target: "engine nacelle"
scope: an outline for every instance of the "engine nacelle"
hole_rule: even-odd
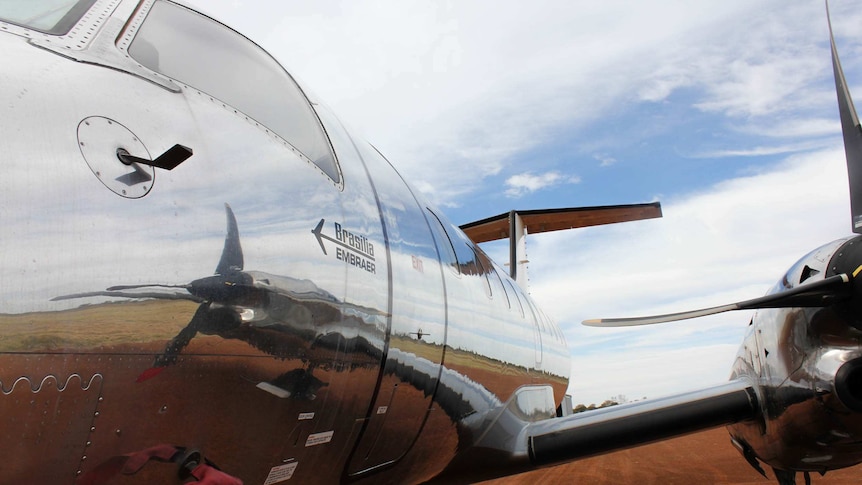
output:
[[[862,301],[859,283],[853,280],[853,297],[838,303],[819,307],[761,309],[752,318],[748,332],[735,361],[732,378],[746,377],[754,383],[761,408],[761,419],[728,426],[732,439],[749,462],[762,473],[756,459],[771,465],[777,472],[812,471],[821,472],[862,463],[862,329]],[[837,274],[854,274],[862,263],[862,236],[831,242],[808,254],[793,266],[769,293],[781,292]]]

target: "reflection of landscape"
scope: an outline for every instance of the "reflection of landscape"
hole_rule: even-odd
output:
[[[547,373],[540,373],[533,369],[483,355],[477,352],[463,349],[454,349],[447,346],[445,352],[445,367],[459,373],[464,376],[479,375],[483,376],[478,381],[490,392],[497,396],[505,397],[509,396],[532,376],[537,377],[541,375],[542,379],[551,381],[561,386],[567,386],[568,382],[565,378]],[[439,353],[439,346],[421,341],[397,336],[393,336],[390,341],[391,346],[405,352],[414,354],[418,357],[427,359],[432,358]]]
[[[0,316],[0,367],[4,384],[22,376],[33,376],[34,381],[65,367],[84,377],[102,373],[105,379],[87,391],[73,378],[65,395],[49,381],[39,393],[47,404],[84,416],[97,410],[117,428],[126,428],[120,440],[99,427],[92,433],[82,426],[79,439],[99,444],[90,450],[91,456],[112,456],[156,440],[183,444],[190,441],[210,443],[208,453],[221,466],[251,478],[261,473],[233,460],[229,443],[218,436],[257,441],[253,448],[265,454],[289,445],[302,450],[306,435],[328,429],[350,429],[353,421],[364,416],[368,404],[362,397],[377,377],[380,355],[365,349],[349,354],[346,339],[319,339],[314,377],[320,381],[316,400],[290,400],[260,389],[260,383],[284,384],[279,379],[308,365],[300,358],[248,343],[250,338],[224,338],[214,335],[200,335],[190,342],[180,362],[149,381],[134,385],[139,373],[153,364],[153,358],[199,308],[195,302],[150,300],[93,304],[72,310]],[[440,426],[438,414],[429,415],[435,440],[452,440],[455,423],[471,415],[478,421],[502,404],[497,396],[507,396],[523,381],[528,369],[514,368],[471,352],[448,349],[445,357],[452,367],[444,368],[435,400],[450,426]],[[393,337],[390,343],[391,376],[413,388],[401,402],[427,406],[437,380],[434,364],[424,356],[439,354],[439,346],[407,338]],[[21,432],[24,439],[9,450],[27,454],[28,439],[41,439],[66,433],[62,427],[40,427],[28,433],[11,424],[4,435]],[[37,409],[19,400],[0,403],[6,416],[26,416]],[[148,466],[140,475],[158,481],[167,475],[166,467]],[[272,325],[255,330],[262,338],[279,340],[280,325]],[[308,423],[296,422],[296,414],[312,411],[323,419]],[[336,433],[333,446],[349,447],[349,433]],[[246,416],[251,408],[260,419],[224,420],[235,412]],[[18,386],[12,396],[32,393],[28,386]],[[430,445],[421,438],[413,445],[417,452]],[[65,400],[82,392],[88,399]],[[128,415],[148,418],[129,422]],[[323,409],[324,401],[337,413]],[[56,379],[66,382],[69,376],[58,375]],[[172,409],[187,409],[181,414],[174,414]],[[403,459],[415,459],[412,451]],[[457,434],[461,441],[470,435]],[[9,354],[24,351],[30,355]],[[12,466],[5,467],[14,476]]]
[[[0,352],[70,352],[95,349],[122,344],[163,341],[174,336],[177,330],[186,324],[198,305],[189,301],[148,301],[103,303],[83,306],[76,309],[57,312],[39,312],[9,315],[0,315]]]
[[[192,41],[167,44],[201,50],[179,61],[219,60],[219,39],[261,58],[288,90],[245,89],[225,91],[237,72],[229,63],[207,62],[209,67],[226,66],[225,76],[205,76],[174,92],[152,84],[175,85],[160,77],[128,75],[144,69],[125,55],[145,31],[164,41],[169,33],[196,34],[198,30],[149,30],[165,5],[151,2],[119,9],[91,2],[67,2],[82,19],[77,32],[88,39],[75,49],[88,62],[74,62],[15,34],[4,45],[7,64],[3,81],[15,114],[12,133],[39,134],[37,147],[31,135],[5,137],[5,175],[0,181],[0,219],[6,236],[0,242],[4,283],[0,292],[0,447],[11,459],[0,462],[3,483],[69,483],[100,467],[157,446],[197,448],[211,463],[249,483],[265,483],[272,469],[295,466],[295,483],[342,482],[371,470],[368,481],[405,481],[390,464],[401,460],[413,481],[438,475],[459,450],[469,450],[530,389],[546,396],[564,388],[566,369],[542,360],[540,319],[525,293],[500,277],[487,257],[448,221],[444,225],[376,148],[353,137],[325,107],[309,102],[281,67],[246,38],[183,7],[173,12],[216,33],[200,46]],[[174,171],[150,175],[143,197],[124,197],[136,178],[116,152],[128,138],[155,157],[158,145],[188,146],[193,155]],[[263,93],[275,94],[276,118],[296,121],[286,140],[244,102]],[[177,464],[151,462],[116,482],[177,483]],[[165,49],[150,69],[166,68],[174,50]],[[317,221],[333,223],[335,233],[312,232]],[[243,223],[243,240],[235,213],[224,201],[235,203]],[[358,237],[360,244],[346,244],[338,234]],[[356,250],[375,261],[356,260]],[[118,44],[116,26],[128,42]]]
[[[352,429],[351,422],[364,419],[367,403],[382,363],[382,326],[385,316],[379,312],[341,303],[309,282],[257,272],[234,271],[233,278],[245,286],[212,292],[197,279],[192,290],[197,299],[155,298],[150,290],[136,298],[135,288],[111,289],[63,298],[93,297],[125,298],[121,301],[87,304],[69,310],[0,316],[1,382],[10,384],[24,375],[34,382],[64,367],[80,376],[105,375],[98,389],[82,389],[87,395],[114,396],[111,404],[99,404],[88,396],[86,409],[98,407],[103,416],[115,406],[113,419],[123,422],[127,409],[138,408],[142,416],[158,414],[168,400],[194,409],[202,424],[224,421],[225,409],[251,409],[246,406],[262,399],[281,402],[274,415],[316,413],[314,423],[300,423],[284,431],[299,448],[305,436],[330,429]],[[442,346],[403,334],[390,337],[381,395],[398,388],[397,382],[409,384],[391,402],[387,420],[369,428],[371,435],[402,436],[403,460],[410,460],[414,449],[421,450],[429,432],[438,440],[452,440],[441,435],[454,433],[461,448],[476,438],[471,429],[483,427],[501,411],[508,396],[540,376],[537,371],[462,349],[445,348],[445,368],[438,367]],[[225,446],[195,426],[177,423],[162,426],[134,422],[137,431],[116,442],[119,448],[103,448],[106,457],[154,440],[177,442],[211,440],[217,454]],[[438,409],[450,424],[423,432],[415,419],[437,422],[443,416],[419,410]],[[81,415],[91,412],[67,403],[50,383],[39,395],[56,394],[53,406],[73,406]],[[341,433],[332,440],[349,450],[353,439]],[[27,414],[27,410],[6,400],[10,415]],[[229,456],[217,464],[243,470]],[[140,379],[154,365],[166,371]],[[375,457],[375,441],[360,450]],[[399,432],[401,425],[420,433],[420,437]],[[92,440],[92,433],[82,427],[81,439]],[[157,422],[172,423],[170,418],[159,415]],[[53,435],[48,429],[40,429],[38,436]],[[70,377],[58,375],[55,380],[66,382]],[[26,352],[28,356],[14,358],[15,352]],[[242,436],[247,430],[231,429]],[[186,380],[193,376],[196,381],[193,386]],[[209,409],[202,415],[198,406]],[[214,387],[204,390],[203,382]],[[18,446],[27,446],[26,438]]]
[[[397,480],[375,467],[398,461],[426,470],[429,478],[443,469],[460,450],[476,449],[483,437],[509,429],[531,416],[549,416],[547,404],[527,410],[514,397],[527,388],[540,397],[565,390],[566,378],[555,376],[552,345],[545,345],[545,372],[539,365],[541,351],[534,341],[540,318],[528,307],[515,306],[495,282],[496,305],[486,306],[491,287],[476,263],[454,279],[444,267],[445,277],[463,291],[478,289],[479,302],[467,298],[451,300],[448,318],[441,308],[446,294],[429,264],[427,273],[406,267],[395,273],[404,285],[394,288],[392,316],[379,307],[386,301],[375,298],[351,304],[309,279],[246,269],[238,225],[232,209],[226,205],[227,235],[213,275],[169,284],[125,284],[121,275],[104,287],[53,296],[52,302],[80,302],[80,307],[55,311],[0,315],[0,381],[11,393],[0,404],[4,416],[37,416],[41,406],[57,410],[55,416],[75,416],[85,424],[98,412],[97,426],[66,427],[48,420],[24,429],[10,422],[4,437],[7,449],[24,457],[21,463],[39,459],[37,442],[64,440],[70,457],[82,454],[81,443],[94,443],[85,450],[95,464],[160,443],[206,445],[206,455],[222,468],[247,480],[264,482],[267,468],[248,463],[249,452],[268,465],[291,459],[303,462],[296,476],[304,481],[340,481],[343,468],[330,466],[336,459],[351,474],[374,470],[373,478]],[[37,481],[54,482],[81,465],[70,458],[63,468],[43,471]],[[158,466],[149,466],[139,475],[155,482],[165,481]],[[0,470],[23,480],[31,471],[0,464]],[[327,441],[307,447],[306,440],[313,436],[327,436]],[[44,382],[44,387],[15,386],[14,382]],[[512,321],[516,307],[528,310]],[[446,453],[440,453],[439,443],[449,443]],[[309,466],[329,469],[310,474]],[[376,300],[378,309],[364,305]],[[234,443],[244,443],[240,453]]]
[[[381,311],[340,302],[329,292],[320,288],[312,281],[254,271],[244,271],[245,257],[242,249],[238,224],[232,208],[225,203],[227,231],[222,252],[213,276],[200,278],[183,285],[144,284],[111,286],[107,289],[55,297],[54,300],[69,300],[96,297],[168,300],[189,300],[200,303],[185,325],[169,340],[164,349],[155,359],[154,369],[176,364],[179,357],[198,335],[217,335],[223,338],[243,341],[253,347],[279,359],[298,358],[308,366],[308,375],[286,374],[273,382],[317,381],[309,374],[319,365],[377,366],[382,358],[382,342],[385,325]],[[362,356],[358,361],[343,358],[337,362],[340,352]],[[141,376],[146,379],[155,374],[149,371]],[[110,315],[91,315],[106,318],[114,322]],[[132,312],[135,308],[123,307]]]

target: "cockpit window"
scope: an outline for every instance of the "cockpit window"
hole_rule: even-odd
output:
[[[207,17],[172,3],[156,1],[129,46],[128,52],[136,60],[148,68],[200,90],[243,112],[288,142],[336,182],[340,183],[340,176],[331,147],[319,120],[305,95],[286,71],[264,50],[237,32]]]
[[[40,1],[0,0],[0,20],[52,35],[66,35],[93,4],[97,0],[46,0]]]

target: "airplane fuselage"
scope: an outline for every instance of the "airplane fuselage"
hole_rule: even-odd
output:
[[[403,482],[429,480],[459,458],[494,454],[487,434],[505,432],[504,419],[526,422],[553,417],[566,389],[570,364],[562,332],[537,308],[530,297],[409,185],[377,150],[354,136],[322,105],[309,98],[271,58],[243,36],[188,9],[164,2],[97,1],[76,29],[61,35],[6,21],[0,39],[4,60],[0,94],[3,172],[0,182],[0,293],[0,416],[4,451],[15,458],[0,465],[0,480],[7,483],[68,483],[122,457],[160,445],[196,450],[226,473],[250,483],[327,482],[364,478]],[[117,150],[152,160],[178,143],[194,153],[172,171],[120,161]],[[134,473],[143,481],[170,483],[177,466],[153,459]],[[236,221],[241,249],[225,242],[225,212]],[[162,31],[177,22],[202,41],[168,38]],[[508,455],[500,468],[524,466],[528,457]],[[240,259],[213,271],[220,259],[238,252]],[[248,62],[239,68],[231,56],[236,51]]]
[[[571,363],[563,335],[520,287],[524,234],[661,216],[660,204],[508,212],[464,226],[470,238],[416,191],[375,147],[352,134],[321,101],[309,96],[272,57],[244,36],[195,11],[167,0],[81,0],[47,7],[40,2],[0,3],[0,155],[0,228],[0,440],[7,459],[0,463],[1,483],[113,483],[119,476],[136,483],[176,483],[208,473],[219,475],[218,483],[467,482],[509,474],[727,424],[733,441],[752,466],[771,465],[782,484],[793,483],[797,471],[825,471],[862,462],[862,288],[860,240],[838,240],[810,253],[788,271],[769,297],[672,315],[591,321],[655,323],[758,307],[728,382],[687,393],[562,417]],[[861,197],[862,133],[843,79],[833,39],[833,60],[852,189]],[[510,278],[474,242],[510,238]],[[854,230],[861,232],[862,205],[856,204]]]

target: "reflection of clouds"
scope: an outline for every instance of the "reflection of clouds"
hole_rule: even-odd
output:
[[[72,301],[48,303],[53,296],[103,289],[116,284],[181,284],[212,273],[220,253],[225,229],[223,202],[231,202],[240,216],[243,242],[254,249],[249,254],[252,263],[261,262],[259,269],[276,269],[287,274],[311,275],[323,265],[337,265],[313,252],[311,229],[320,216],[341,213],[337,189],[323,176],[254,127],[206,101],[192,97],[187,106],[158,91],[144,102],[137,80],[126,75],[82,66],[50,54],[38,54],[31,46],[24,51],[59,65],[42,80],[28,84],[29,96],[18,103],[33,116],[15,118],[16,128],[3,131],[25,134],[3,138],[4,177],[0,178],[0,220],[5,236],[0,243],[0,260],[6,279],[0,290],[1,312],[67,309]],[[52,82],[72,88],[89,115],[101,112],[120,120],[147,143],[149,151],[156,154],[162,140],[180,141],[192,147],[196,155],[172,172],[157,171],[153,192],[140,200],[125,200],[107,190],[92,172],[77,147],[75,128],[84,114],[71,109],[51,110],[52,124],[43,127],[40,106],[32,100],[54,100],[46,84]],[[112,85],[119,93],[128,88],[130,97],[112,101],[108,95],[95,100],[93,87],[81,85],[86,81],[94,85]],[[161,115],[170,120],[184,119],[190,115],[206,123],[170,123],[170,133],[152,121]],[[323,285],[344,286],[336,271],[322,272],[333,277]],[[316,265],[306,264],[297,269],[290,261],[316,261]],[[30,141],[30,133],[42,133],[38,145]],[[117,104],[131,107],[117,115]],[[136,112],[145,105],[146,115]]]
[[[498,305],[491,305],[480,284],[468,280],[480,277],[463,275],[458,282],[463,284],[456,287],[450,286],[446,289],[453,292],[449,302],[448,340],[447,345],[453,348],[474,351],[491,358],[526,368],[534,368],[536,363],[536,354],[533,331],[531,327],[532,323],[525,320],[519,325],[512,317],[516,315],[498,315]],[[474,288],[481,290],[472,295],[468,292]]]
[[[674,393],[725,380],[752,313],[736,312],[689,321],[626,329],[597,329],[580,326],[580,321],[587,318],[660,314],[739,301],[763,295],[798,257],[832,239],[844,236],[848,233],[847,182],[841,148],[791,157],[770,171],[742,176],[697,193],[664,201],[664,219],[541,235],[531,238],[531,271],[534,294],[564,326],[574,355],[572,393],[588,405],[620,393],[635,397]],[[553,248],[579,248],[562,252]]]
[[[432,279],[436,279],[435,284],[402,284],[393,289],[394,293],[393,311],[399,319],[397,328],[393,328],[393,332],[397,333],[401,332],[405,333],[414,332],[421,328],[423,333],[422,341],[443,344],[446,330],[442,288],[440,281],[440,270],[435,260],[425,260],[425,274],[421,275],[413,269],[411,255],[400,252],[391,251],[391,255],[393,268],[404,273],[402,277],[406,280],[412,277],[416,278],[414,282],[422,283],[425,281],[419,277],[427,275]],[[410,274],[416,272],[416,275]]]

